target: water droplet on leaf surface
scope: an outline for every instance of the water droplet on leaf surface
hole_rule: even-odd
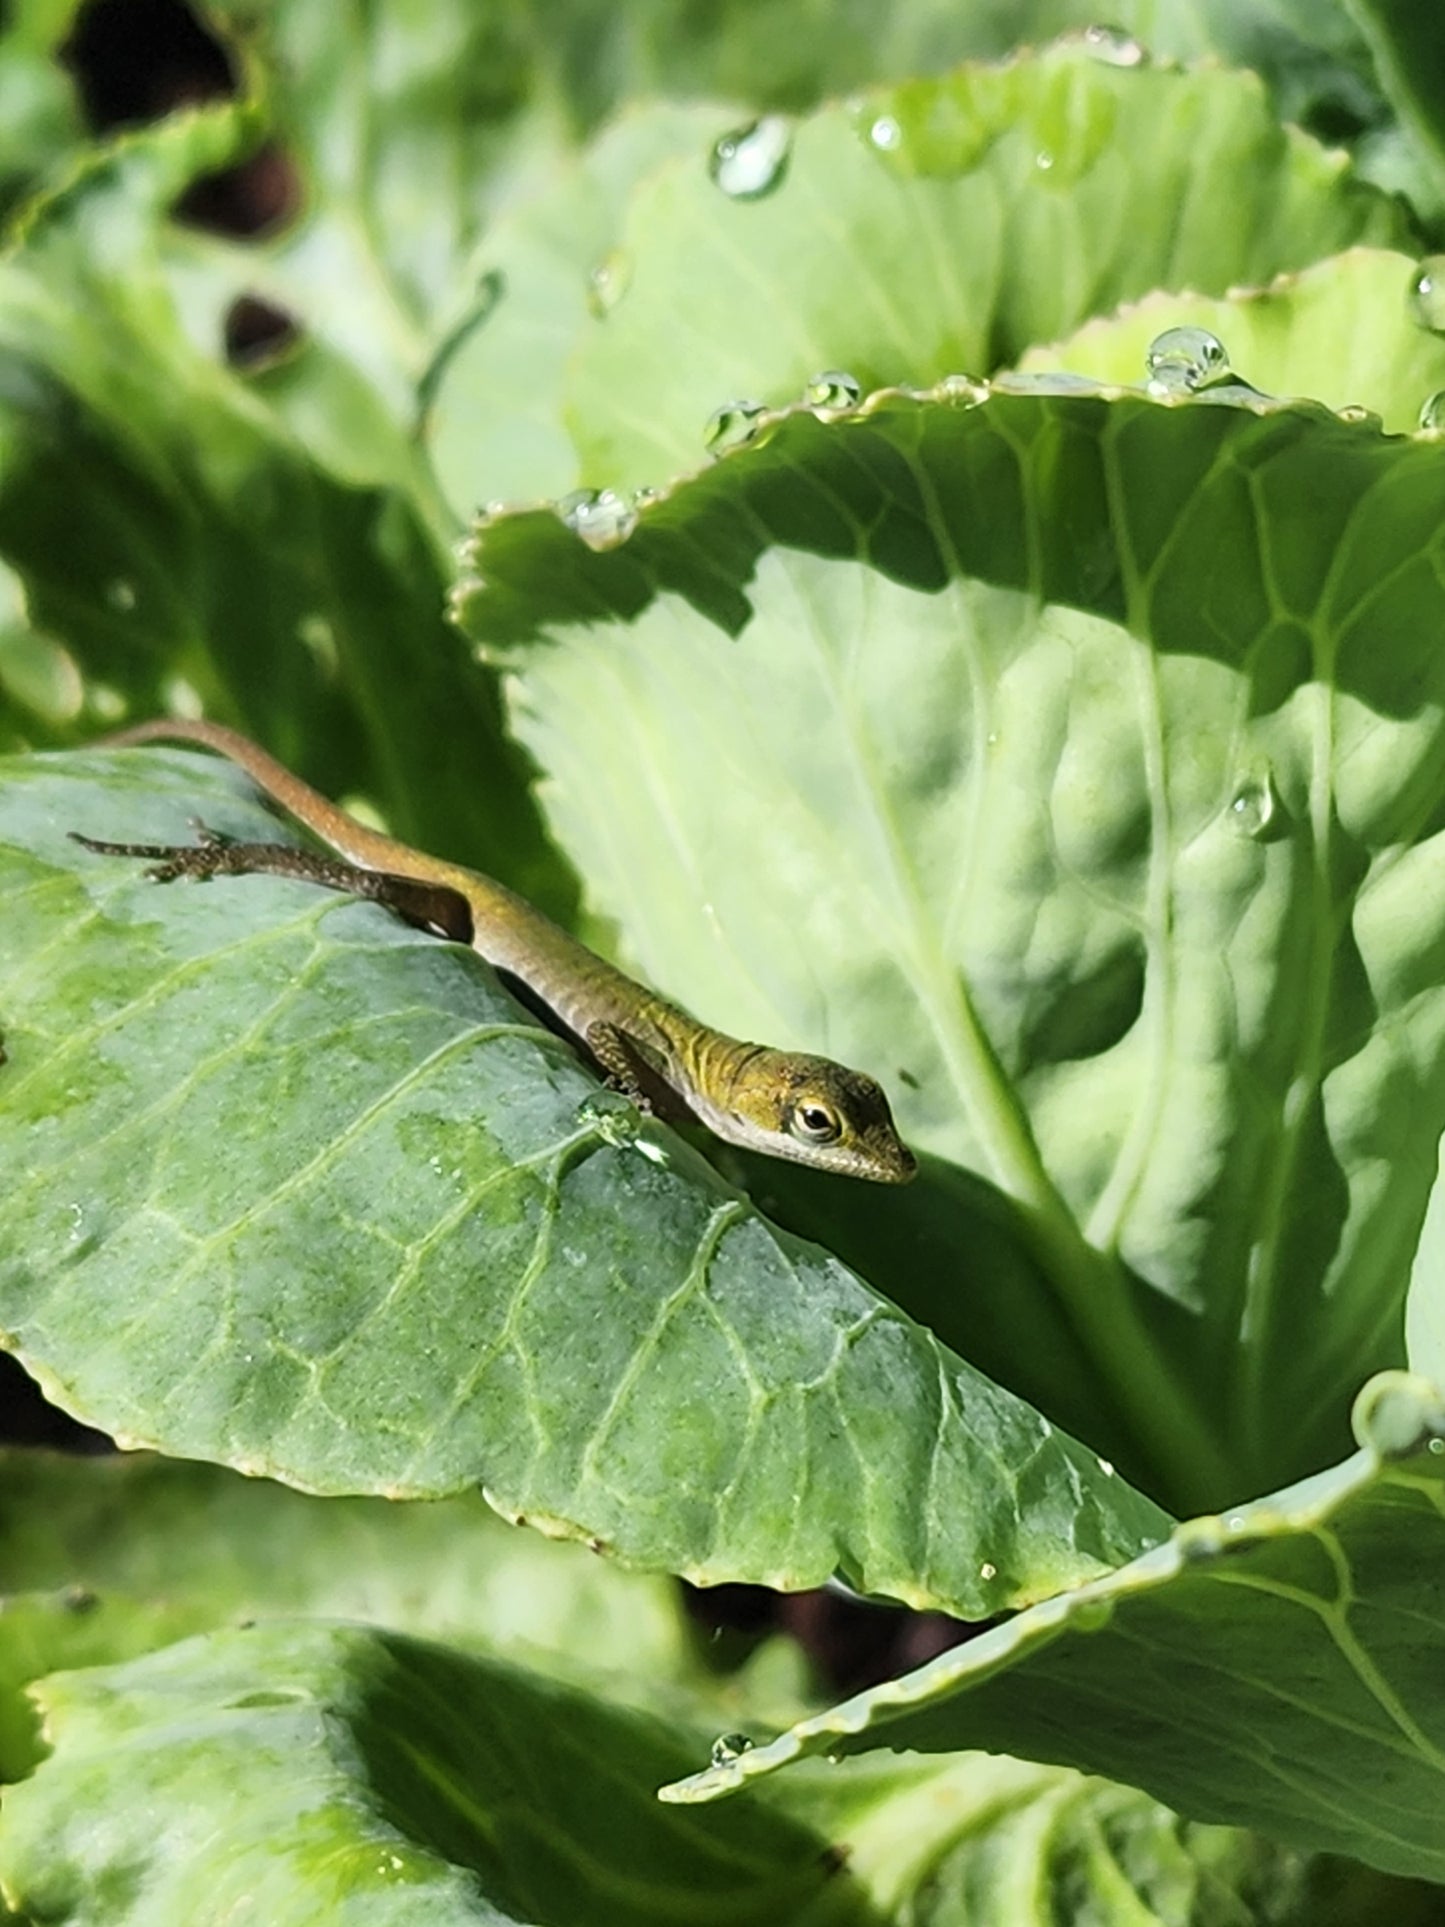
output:
[[[606,1142],[616,1146],[630,1147],[635,1144],[642,1127],[642,1115],[636,1104],[622,1093],[603,1089],[590,1094],[577,1108],[577,1120],[580,1125],[593,1131]]]
[[[792,127],[784,116],[769,115],[721,137],[714,145],[709,160],[709,172],[713,181],[730,199],[757,200],[777,189],[784,177],[791,151]]]
[[[1205,382],[1226,374],[1229,369],[1228,354],[1219,338],[1203,328],[1182,326],[1164,331],[1151,342],[1146,354],[1146,368],[1151,387],[1166,393],[1193,392]]]
[[[1424,258],[1417,266],[1410,287],[1409,298],[1412,315],[1418,325],[1432,332],[1445,332],[1445,255],[1435,254]]]
[[[985,1561],[979,1567],[979,1577],[986,1582],[992,1581],[997,1575],[997,1567],[991,1562]]]
[[[719,456],[752,440],[757,433],[760,419],[766,411],[766,404],[755,400],[743,399],[726,403],[715,411],[706,424],[703,437],[706,448],[715,456]]]
[[[1240,784],[1230,802],[1229,811],[1231,823],[1237,832],[1254,840],[1266,840],[1278,812],[1279,801],[1271,772],[1267,772],[1261,777],[1251,777]]]
[[[711,1749],[711,1765],[717,1767],[732,1764],[753,1748],[754,1742],[748,1735],[740,1733],[726,1733],[714,1740]]]
[[[829,369],[812,376],[805,385],[802,397],[809,407],[831,411],[845,411],[856,406],[861,397],[861,383],[845,370]]]
[[[1445,430],[1445,390],[1438,390],[1428,396],[1421,406],[1418,419],[1418,424],[1421,430],[1438,433]]]
[[[588,278],[587,303],[590,312],[597,320],[605,319],[621,298],[630,281],[631,267],[629,257],[619,249],[608,254],[592,268]]]
[[[873,146],[882,152],[896,152],[902,144],[902,129],[897,119],[890,115],[876,117],[869,128],[868,137]]]

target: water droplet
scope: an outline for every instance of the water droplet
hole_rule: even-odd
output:
[[[617,546],[631,534],[637,523],[637,513],[630,502],[611,489],[596,491],[583,489],[574,491],[556,504],[556,511],[562,521],[590,548],[600,551]]]
[[[803,399],[809,407],[829,411],[843,412],[856,406],[861,398],[861,385],[854,376],[844,370],[828,369],[812,376],[804,386]]]
[[[1445,1453],[1445,1439],[1438,1436],[1433,1436],[1428,1440],[1427,1449],[1430,1454],[1438,1456]]]
[[[791,150],[792,124],[783,116],[769,115],[721,137],[714,145],[708,162],[711,180],[731,199],[745,200],[760,199],[778,188],[785,175]]]
[[[1413,318],[1420,327],[1432,332],[1445,332],[1445,255],[1436,254],[1424,258],[1417,266],[1410,286],[1409,301]]]
[[[1381,415],[1361,404],[1347,404],[1336,410],[1338,419],[1349,424],[1363,426],[1382,431],[1383,425]]]
[[[987,399],[989,392],[988,384],[979,378],[965,373],[950,373],[943,376],[936,385],[935,394],[955,406],[972,407]]]
[[[1150,387],[1165,393],[1182,393],[1195,391],[1206,381],[1229,372],[1228,354],[1220,340],[1207,330],[1190,325],[1165,330],[1150,343],[1145,358]]]
[[[889,114],[875,118],[868,129],[868,137],[873,146],[882,152],[896,152],[902,145],[902,128],[897,119]]]
[[[662,489],[649,485],[641,485],[633,490],[631,497],[632,506],[640,512],[662,499]]]
[[[1042,172],[1049,172],[1054,166],[1054,156],[1051,150],[1044,148],[1040,148],[1035,155],[1035,167]]]
[[[742,399],[726,403],[715,411],[706,424],[703,437],[705,446],[715,456],[719,456],[754,439],[758,431],[760,420],[767,410],[761,401]]]
[[[1239,785],[1229,804],[1229,815],[1232,826],[1237,832],[1254,840],[1266,840],[1278,812],[1279,801],[1271,772],[1267,772],[1261,777],[1251,777]]]
[[[642,1113],[632,1100],[619,1092],[602,1089],[589,1095],[578,1107],[576,1115],[579,1125],[594,1132],[606,1142],[615,1146],[630,1147],[636,1143],[642,1128]]]
[[[1103,64],[1124,68],[1134,68],[1147,64],[1148,54],[1142,44],[1123,30],[1115,26],[1099,24],[1087,27],[1082,34],[1082,45],[1088,54]]]
[[[1423,431],[1434,433],[1445,432],[1445,390],[1438,390],[1428,396],[1421,406],[1418,419],[1419,428]]]
[[[710,1759],[712,1767],[720,1767],[732,1764],[753,1748],[754,1742],[748,1735],[734,1732],[721,1735],[712,1743]]]
[[[979,1566],[979,1577],[986,1582],[992,1581],[997,1575],[997,1568],[993,1563],[986,1561]]]
[[[622,250],[613,250],[592,268],[588,278],[587,307],[595,319],[604,319],[618,303],[630,282],[631,266],[629,257]]]
[[[1116,1473],[1113,1463],[1102,1457],[1098,1457],[1097,1463],[1101,1474],[1106,1477],[1113,1477]]]
[[[75,1243],[81,1239],[84,1229],[84,1207],[79,1203],[70,1203],[69,1210],[71,1220],[69,1234],[70,1240]]]
[[[104,592],[108,605],[117,611],[126,612],[133,610],[137,603],[137,592],[134,584],[125,578],[115,578],[107,585]]]

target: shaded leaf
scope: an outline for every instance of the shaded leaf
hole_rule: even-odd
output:
[[[200,1637],[126,1665],[57,1676],[39,1688],[54,1752],[29,1781],[8,1791],[0,1821],[0,1882],[12,1903],[48,1920],[222,1923],[244,1906],[277,1927],[343,1917],[349,1922],[577,1920],[605,1905],[608,1919],[622,1922],[867,1922],[875,1918],[856,1884],[802,1828],[750,1801],[715,1825],[657,1804],[651,1788],[685,1757],[686,1743],[665,1726],[517,1668],[363,1628],[280,1623]]]
[[[1039,1606],[923,1668],[797,1726],[778,1740],[669,1790],[671,1798],[709,1797],[807,1752],[849,1753],[871,1747],[1003,1747],[1094,1771],[1121,1773],[1185,1812],[1211,1821],[1248,1821],[1288,1841],[1356,1856],[1372,1866],[1438,1880],[1445,1868],[1438,1823],[1445,1730],[1438,1680],[1439,1573],[1445,1565],[1445,1404],[1427,1381],[1387,1373],[1364,1389],[1357,1409],[1361,1451],[1336,1469],[1219,1518],[1191,1520],[1164,1545],[1110,1578]]]
[[[19,1778],[35,1761],[34,1721],[19,1689],[52,1671],[127,1659],[195,1632],[245,1619],[291,1613],[340,1616],[469,1645],[519,1649],[530,1665],[582,1674],[631,1675],[622,1695],[658,1694],[687,1671],[685,1636],[672,1588],[504,1525],[477,1494],[429,1505],[404,1505],[364,1499],[321,1500],[209,1466],[141,1457],[88,1460],[14,1450],[0,1454],[0,1568],[6,1595],[0,1607],[0,1780]]]

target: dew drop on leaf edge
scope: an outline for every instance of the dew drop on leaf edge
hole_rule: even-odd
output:
[[[748,1735],[734,1732],[721,1735],[712,1742],[710,1759],[712,1767],[720,1767],[732,1764],[753,1748],[754,1742]]]
[[[704,445],[716,457],[751,441],[757,433],[760,419],[766,411],[766,405],[760,401],[740,399],[722,405],[710,417],[704,429]]]
[[[708,166],[711,179],[730,200],[757,200],[773,192],[785,177],[792,144],[792,125],[785,116],[769,115],[720,137],[711,150]]]
[[[889,153],[896,152],[902,145],[902,129],[897,119],[891,115],[882,115],[873,120],[868,130],[869,141],[879,151]]]
[[[1146,353],[1146,370],[1151,386],[1168,393],[1188,393],[1229,371],[1229,358],[1222,342],[1208,330],[1192,326],[1181,326],[1166,330],[1154,338]]]
[[[805,383],[803,398],[808,407],[830,411],[845,411],[856,406],[861,398],[861,385],[852,374],[844,370],[828,369],[814,375]]]
[[[1437,390],[1426,398],[1419,411],[1418,425],[1421,430],[1437,433],[1445,432],[1445,390]]]
[[[1140,42],[1121,28],[1110,24],[1095,24],[1085,28],[1081,37],[1081,44],[1087,53],[1102,64],[1122,68],[1136,68],[1148,62],[1148,52]]]
[[[616,546],[626,539],[636,526],[638,517],[634,505],[611,488],[598,491],[579,489],[561,499],[556,505],[556,514],[590,548],[600,551]]]

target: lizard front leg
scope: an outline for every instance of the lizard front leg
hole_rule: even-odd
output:
[[[651,1113],[654,1109],[652,1097],[643,1080],[645,1076],[655,1080],[632,1039],[618,1025],[604,1021],[594,1021],[587,1026],[583,1042],[605,1075],[608,1086],[626,1096],[642,1110]]]

